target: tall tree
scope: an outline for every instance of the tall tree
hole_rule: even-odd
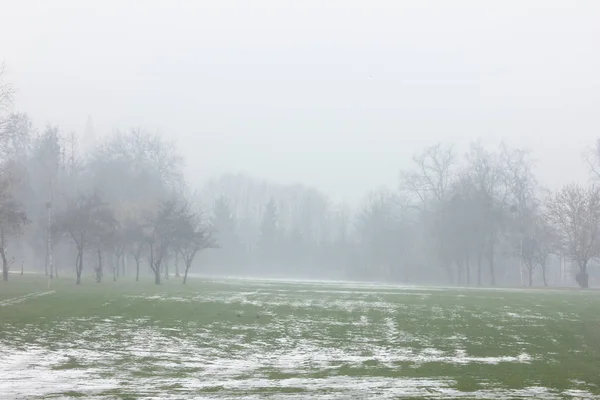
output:
[[[454,281],[454,274],[452,268],[451,246],[444,232],[448,217],[444,203],[448,199],[456,172],[457,160],[452,146],[444,146],[440,143],[426,148],[422,153],[413,157],[413,168],[407,172],[403,172],[401,186],[405,192],[415,197],[420,201],[418,206],[421,211],[421,217],[429,229],[429,242],[432,246],[431,250],[435,256],[437,262],[443,265],[450,281]]]
[[[560,243],[565,254],[578,265],[579,271],[576,276],[577,283],[583,288],[587,288],[589,284],[588,263],[592,258],[600,256],[600,188],[595,186],[583,186],[575,184],[569,184],[553,195],[547,203],[548,215],[549,220],[556,226]]]
[[[239,261],[242,250],[238,239],[236,221],[235,217],[231,208],[230,203],[224,195],[218,197],[214,204],[213,210],[212,225],[214,229],[214,235],[220,246],[220,250],[218,254],[218,259],[220,264],[225,264],[228,268]]]
[[[498,155],[485,149],[480,143],[473,143],[467,157],[468,161],[467,172],[473,188],[474,210],[477,214],[476,218],[481,222],[481,230],[483,241],[478,251],[478,258],[482,254],[487,259],[489,268],[490,285],[494,286],[496,282],[496,255],[501,232],[505,219],[507,192],[504,185],[502,171],[502,165]],[[478,265],[478,284],[481,284],[481,272],[480,265]]]
[[[142,257],[147,249],[147,243],[145,235],[144,223],[141,218],[141,216],[130,216],[123,222],[123,229],[125,230],[125,234],[128,239],[127,242],[127,249],[133,258],[136,264],[136,268],[135,277],[136,281],[139,281],[140,273],[140,265]]]
[[[75,245],[77,254],[76,261],[76,283],[80,285],[82,271],[83,271],[85,251],[91,248],[97,248],[96,243],[103,238],[107,237],[106,232],[112,231],[116,223],[115,219],[112,212],[107,203],[103,201],[97,193],[91,194],[81,194],[75,198],[69,201],[68,205],[59,217],[59,223],[63,231],[66,232]]]
[[[271,267],[276,258],[278,247],[279,232],[278,225],[278,219],[277,208],[274,199],[271,199],[265,206],[261,223],[260,228],[259,246],[262,260]]]
[[[522,280],[523,265],[527,271],[531,286],[532,271],[536,264],[534,255],[538,240],[535,236],[538,210],[540,203],[538,197],[538,184],[532,170],[533,163],[528,152],[517,149],[512,149],[503,144],[500,152],[501,172],[507,192],[507,203],[511,204],[509,210],[512,217],[512,234],[517,236],[511,243],[517,248],[517,252],[521,266],[520,274]]]
[[[169,199],[164,201],[153,211],[147,214],[144,226],[145,235],[148,252],[148,261],[155,278],[155,284],[159,285],[161,282],[161,269],[170,252],[176,251],[179,237],[181,207],[175,199]]]
[[[4,80],[5,72],[5,67],[4,63],[0,63],[0,133],[6,121],[6,116],[8,113],[9,108],[12,103],[14,93],[14,89],[12,85]]]
[[[216,247],[216,243],[211,234],[210,230],[203,217],[201,210],[188,202],[181,206],[178,212],[177,221],[177,242],[176,247],[183,260],[185,265],[183,281],[183,285],[187,282],[188,274],[196,256],[201,250],[212,247]]]
[[[542,274],[542,278],[544,286],[548,286],[547,273],[548,259],[551,254],[557,254],[557,233],[553,226],[549,223],[548,219],[544,213],[539,213],[535,221],[535,231],[534,236],[536,239],[536,244],[534,256],[536,262],[540,267]]]
[[[41,199],[40,204],[35,204],[36,215],[40,220],[45,219],[45,239],[46,258],[45,265],[46,275],[53,276],[53,236],[52,223],[54,219],[55,202],[57,190],[60,184],[59,180],[59,176],[61,164],[61,156],[62,150],[60,133],[57,127],[47,126],[44,132],[35,139],[32,151],[34,162],[30,167],[30,173],[31,179],[34,179],[35,193],[36,198]],[[36,227],[42,227],[41,223]]]
[[[357,229],[364,248],[365,266],[372,274],[376,274],[383,279],[391,279],[395,265],[395,250],[402,244],[398,242],[398,229],[396,210],[395,210],[397,202],[395,196],[387,190],[379,190],[381,191],[371,193],[368,197],[365,205],[357,220]],[[375,278],[371,275],[370,279]]]
[[[3,280],[8,281],[9,264],[10,262],[7,253],[7,249],[10,238],[20,233],[23,227],[28,221],[26,214],[22,209],[22,205],[17,201],[12,194],[12,190],[11,185],[15,183],[14,179],[7,175],[6,169],[3,169],[0,178],[0,256],[2,259],[2,272]]]

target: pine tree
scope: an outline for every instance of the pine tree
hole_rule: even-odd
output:
[[[236,227],[236,220],[232,212],[229,202],[225,196],[221,196],[215,200],[212,223],[215,230],[215,239],[219,244],[220,247],[217,258],[219,263],[226,265],[231,266],[240,260],[240,255],[241,247],[237,236]]]

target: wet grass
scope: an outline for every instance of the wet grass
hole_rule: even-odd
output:
[[[204,281],[193,278],[188,286],[172,279],[158,288],[149,281],[75,285],[69,280],[47,281],[36,275],[16,276],[0,286],[0,398],[191,398],[205,396],[211,398],[304,398],[362,396],[383,398],[410,397],[468,398],[523,397],[557,398],[600,395],[600,293],[594,292],[535,290],[496,290],[403,288],[363,285],[253,281]]]

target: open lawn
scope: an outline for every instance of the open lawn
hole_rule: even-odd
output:
[[[43,276],[11,276],[11,282],[0,282],[0,398],[186,399],[267,398],[511,398],[522,397],[555,398],[600,396],[600,292],[536,290],[513,290],[416,288],[354,284],[231,280],[209,281],[192,278],[186,287],[174,279],[157,288],[149,281],[74,285],[71,280],[53,281],[49,288]]]

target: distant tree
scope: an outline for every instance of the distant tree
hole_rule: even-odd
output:
[[[6,115],[10,106],[12,103],[14,93],[14,89],[12,85],[4,80],[5,70],[5,66],[3,62],[0,65],[0,131],[2,130],[3,126],[6,121]]]
[[[103,201],[97,193],[87,195],[81,194],[68,202],[66,209],[62,212],[58,218],[61,229],[66,232],[75,245],[77,254],[76,263],[76,283],[80,284],[83,267],[85,251],[93,247],[98,248],[97,243],[108,235],[106,233],[112,231],[116,225],[116,221],[112,212],[107,203]]]
[[[27,114],[21,113],[8,115],[0,129],[0,158],[5,159],[11,159],[18,163],[23,164],[30,151],[30,148],[34,133],[33,125],[31,120]]]
[[[95,266],[96,280],[100,284],[104,276],[104,261],[109,258],[113,273],[113,281],[116,281],[116,270],[117,266],[114,259],[111,259],[115,251],[115,247],[121,246],[122,230],[116,219],[109,220],[107,219],[106,223],[95,224],[90,240],[90,250],[95,247],[97,259],[97,262]]]
[[[148,260],[150,267],[154,274],[155,278],[155,284],[159,285],[161,282],[161,269],[165,260],[169,253],[176,250],[180,236],[178,231],[180,228],[180,215],[181,207],[175,199],[169,199],[160,203],[156,210],[147,213],[144,229],[147,249],[148,249]]]
[[[385,279],[391,278],[392,271],[394,264],[395,254],[394,250],[402,243],[398,243],[397,230],[396,198],[393,194],[386,190],[381,190],[377,192],[373,192],[368,196],[362,209],[357,218],[357,231],[363,247],[364,254],[365,266],[371,275],[375,275]],[[371,280],[375,276],[370,276]]]
[[[445,146],[438,143],[425,149],[422,153],[418,154],[413,157],[414,168],[402,174],[402,189],[417,196],[423,204],[433,200],[440,202],[444,200],[450,190],[457,162],[455,153],[452,146]]]
[[[587,288],[589,279],[587,268],[589,261],[593,258],[600,256],[600,188],[593,186],[586,187],[570,183],[554,194],[547,203],[548,219],[556,228],[559,242],[565,254],[578,265],[579,271],[576,276],[577,283],[583,288]]]
[[[430,237],[428,242],[431,246],[431,251],[437,259],[444,267],[451,282],[455,279],[452,267],[452,250],[446,233],[448,225],[445,203],[449,197],[456,172],[457,162],[456,155],[452,146],[444,146],[440,143],[426,148],[422,153],[413,156],[413,168],[402,174],[401,189],[411,196],[416,197],[423,220],[427,222],[427,227]]]
[[[512,231],[507,233],[513,236],[512,245],[518,249],[517,254],[522,265],[528,273],[530,287],[533,271],[537,264],[535,256],[539,238],[535,237],[538,213],[540,202],[538,198],[538,185],[532,170],[533,163],[528,152],[517,149],[512,149],[503,144],[500,151],[500,160],[502,180],[506,189],[506,203],[510,205],[508,214],[511,220]],[[522,280],[522,269],[520,271]]]
[[[506,218],[506,205],[508,193],[504,184],[502,165],[499,155],[486,150],[480,143],[473,143],[467,157],[468,161],[466,173],[470,180],[473,190],[472,200],[476,217],[481,223],[480,230],[482,236],[481,246],[478,250],[479,255],[483,255],[487,259],[489,267],[490,285],[494,286],[496,282],[496,262],[497,249]],[[477,274],[478,285],[481,285],[481,269],[479,263]]]
[[[537,260],[539,243],[538,242],[539,239],[535,236],[535,232],[526,236],[522,239],[521,248],[521,258],[528,273],[528,285],[531,287],[533,284],[533,273],[535,268],[538,264]],[[534,226],[532,229],[536,229]]]
[[[278,219],[277,208],[274,199],[271,199],[266,205],[264,209],[260,229],[259,246],[261,253],[261,257],[265,262],[270,263],[274,262],[277,255],[279,234],[278,227]]]
[[[588,148],[585,154],[585,160],[588,164],[589,170],[592,176],[596,180],[600,180],[600,138],[597,139],[594,148]]]
[[[33,129],[31,121],[26,114],[9,114],[0,128],[0,177],[4,182],[5,186],[2,190],[7,190],[11,192],[5,195],[13,199],[9,203],[17,205],[20,210],[29,216],[28,209],[28,205],[33,197],[27,166],[30,152],[30,146],[33,133]],[[15,253],[20,259],[21,273],[24,269],[25,255],[23,243],[23,236],[25,233],[23,226],[16,229],[13,233],[16,244],[15,248],[18,249]]]
[[[140,267],[141,260],[147,248],[147,241],[145,235],[144,223],[141,218],[141,216],[136,216],[132,215],[125,219],[123,226],[127,240],[127,244],[126,249],[133,258],[136,264],[136,281],[139,281]]]
[[[59,177],[62,160],[62,154],[61,137],[57,127],[48,126],[43,132],[35,138],[33,142],[32,153],[33,161],[30,165],[29,172],[33,188],[33,196],[37,201],[33,208],[38,219],[46,222],[35,224],[34,229],[42,230],[45,240],[45,249],[46,253],[45,266],[45,273],[53,278],[53,251],[55,242],[52,236],[53,232],[52,228],[52,224],[55,219],[54,216],[56,194],[60,184]]]
[[[104,243],[105,247],[110,251],[113,274],[113,281],[117,280],[121,273],[121,267],[124,262],[123,260],[130,238],[127,233],[129,233],[123,225],[118,222],[116,218],[114,226],[112,229],[105,231],[106,237],[100,237],[100,243]]]
[[[3,280],[7,282],[10,263],[7,253],[7,248],[10,238],[20,234],[21,230],[28,222],[27,216],[23,210],[21,203],[16,200],[12,194],[12,186],[16,183],[13,177],[7,172],[7,168],[3,168],[0,177],[0,256],[2,259],[2,270]]]
[[[218,241],[221,250],[218,255],[219,260],[229,266],[239,260],[241,249],[237,233],[237,223],[229,202],[225,196],[221,195],[215,200],[213,208],[213,215],[211,222],[214,229],[215,240]]]
[[[471,187],[469,181],[461,181],[460,177],[455,184],[452,197],[445,202],[444,207],[445,209],[443,222],[440,234],[445,236],[445,240],[447,244],[447,256],[453,259],[457,267],[457,278],[458,284],[471,284],[471,261],[474,256],[477,245],[480,239],[477,235],[477,231],[480,225],[477,220],[473,215],[474,211],[472,197]],[[481,258],[479,258],[478,266],[480,271]]]
[[[534,256],[537,263],[541,269],[544,286],[548,286],[547,275],[547,269],[548,259],[551,254],[558,254],[557,243],[557,233],[553,226],[549,223],[548,219],[544,213],[540,213],[536,219],[535,228],[536,246]]]
[[[217,247],[217,244],[213,237],[209,228],[203,218],[202,212],[191,204],[187,202],[178,209],[176,234],[177,236],[177,249],[183,260],[185,265],[183,281],[184,285],[187,281],[188,273],[198,252],[204,249]]]
[[[164,140],[160,136],[150,134],[139,129],[135,129],[125,133],[118,132],[98,146],[91,154],[88,168],[91,172],[95,186],[100,190],[111,204],[119,201],[144,203],[150,198],[164,198],[172,191],[183,187],[182,159],[177,153],[173,144]]]

